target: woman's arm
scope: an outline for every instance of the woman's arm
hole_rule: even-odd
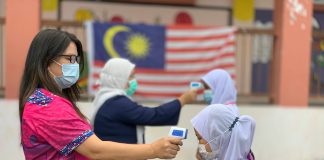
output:
[[[180,102],[182,107],[186,104],[187,104],[191,103],[195,101],[197,96],[197,91],[196,89],[192,89],[182,94],[178,99]]]
[[[178,123],[181,106],[180,102],[178,100],[174,100],[156,107],[147,107],[140,105],[133,101],[125,97],[120,97],[119,99],[114,101],[111,105],[112,106],[117,106],[113,108],[111,106],[110,109],[105,111],[103,110],[100,111],[110,114],[106,116],[112,117],[116,120],[124,123],[138,125],[175,125]]]
[[[79,153],[91,159],[98,160],[110,160],[119,159],[117,160],[126,159],[133,159],[140,160],[156,158],[170,159],[175,157],[177,153],[180,149],[179,145],[182,145],[182,141],[180,139],[174,138],[169,137],[160,139],[151,144],[125,144],[108,141],[101,141],[96,135],[92,135],[75,149]]]

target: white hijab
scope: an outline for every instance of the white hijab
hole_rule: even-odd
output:
[[[95,109],[95,114],[102,105],[105,102],[109,99],[118,95],[126,95],[125,88],[128,82],[129,77],[136,66],[126,59],[120,58],[113,58],[106,62],[106,63],[101,71],[100,76],[99,83],[100,87],[98,92],[96,93],[95,98],[93,102]]]
[[[217,160],[246,160],[252,144],[254,134],[255,126],[255,120],[251,117],[246,115],[240,116],[228,106],[221,104],[213,104],[208,106],[195,116],[191,121],[192,125],[196,130],[209,144],[213,152],[215,152],[217,156]],[[229,128],[233,123],[237,116],[238,120],[232,129],[232,131],[229,131]]]
[[[135,64],[131,63],[129,60],[121,58],[113,58],[106,62],[106,63],[102,70],[101,70],[99,82],[100,87],[98,92],[96,93],[95,98],[93,102],[94,108],[94,113],[92,117],[92,124],[94,124],[95,117],[99,109],[107,100],[111,98],[119,95],[123,95],[127,96],[125,90],[125,88],[128,82],[128,80],[131,74],[135,67]],[[137,126],[137,139],[138,143],[143,143],[144,126]]]
[[[220,69],[216,69],[209,72],[205,75],[202,78],[203,81],[209,86],[212,91],[212,93],[213,95],[211,104],[217,104],[236,103],[237,96],[237,92],[235,86],[235,85],[229,74],[224,70]]]

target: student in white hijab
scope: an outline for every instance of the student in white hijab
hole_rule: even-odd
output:
[[[211,104],[221,104],[232,103],[236,103],[237,97],[237,93],[234,82],[229,74],[229,73],[224,70],[220,69],[216,69],[209,72],[201,78],[202,81],[206,89],[210,89],[212,93],[211,92],[210,99],[209,99]]]
[[[252,117],[245,115],[241,116],[227,106],[222,104],[214,104],[208,106],[195,116],[191,121],[196,133],[196,135],[199,141],[199,150],[197,158],[201,158],[203,160],[254,160],[253,152],[252,154],[251,149],[255,128],[255,121]]]
[[[135,93],[137,86],[137,82],[134,73],[135,65],[126,59],[120,58],[112,58],[106,63],[101,72],[100,77],[100,88],[95,97],[94,101],[95,113],[91,123],[94,125],[94,131],[101,140],[106,140],[124,143],[145,143],[144,138],[144,125],[175,125],[178,123],[181,107],[196,100],[196,90],[189,90],[176,99],[156,107],[146,107],[138,104],[132,100],[131,96]]]
[[[239,111],[236,105],[237,97],[237,91],[234,82],[231,77],[229,73],[222,69],[216,69],[209,72],[201,78],[201,82],[202,82],[205,89],[204,91],[204,95],[203,96],[205,101],[209,104],[226,104],[238,113],[239,113]]]

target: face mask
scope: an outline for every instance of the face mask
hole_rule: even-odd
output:
[[[71,87],[72,85],[76,83],[79,78],[79,64],[75,63],[76,64],[59,64],[58,62],[54,61],[56,63],[61,66],[63,75],[61,76],[55,76],[54,74],[54,79],[60,88],[64,89],[67,88]]]
[[[216,158],[216,153],[214,152],[207,152],[206,147],[205,149],[205,144],[199,144],[198,147],[198,151],[200,155],[203,160],[215,160]]]
[[[138,86],[137,80],[135,79],[133,79],[128,82],[129,86],[127,90],[126,89],[126,93],[128,96],[132,96],[135,92]]]
[[[210,104],[212,100],[212,91],[210,90],[204,90],[204,94],[203,95],[204,101],[208,104]]]

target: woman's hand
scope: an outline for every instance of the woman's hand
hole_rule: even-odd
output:
[[[180,146],[182,146],[182,142],[181,139],[177,138],[169,137],[165,137],[167,138],[162,138],[152,143],[151,146],[153,153],[157,158],[163,159],[167,159],[174,158],[176,157],[177,153],[180,149],[179,145]]]
[[[184,106],[186,104],[192,103],[196,101],[197,95],[197,89],[190,89],[190,90],[184,93],[178,98],[181,104],[181,106]]]

